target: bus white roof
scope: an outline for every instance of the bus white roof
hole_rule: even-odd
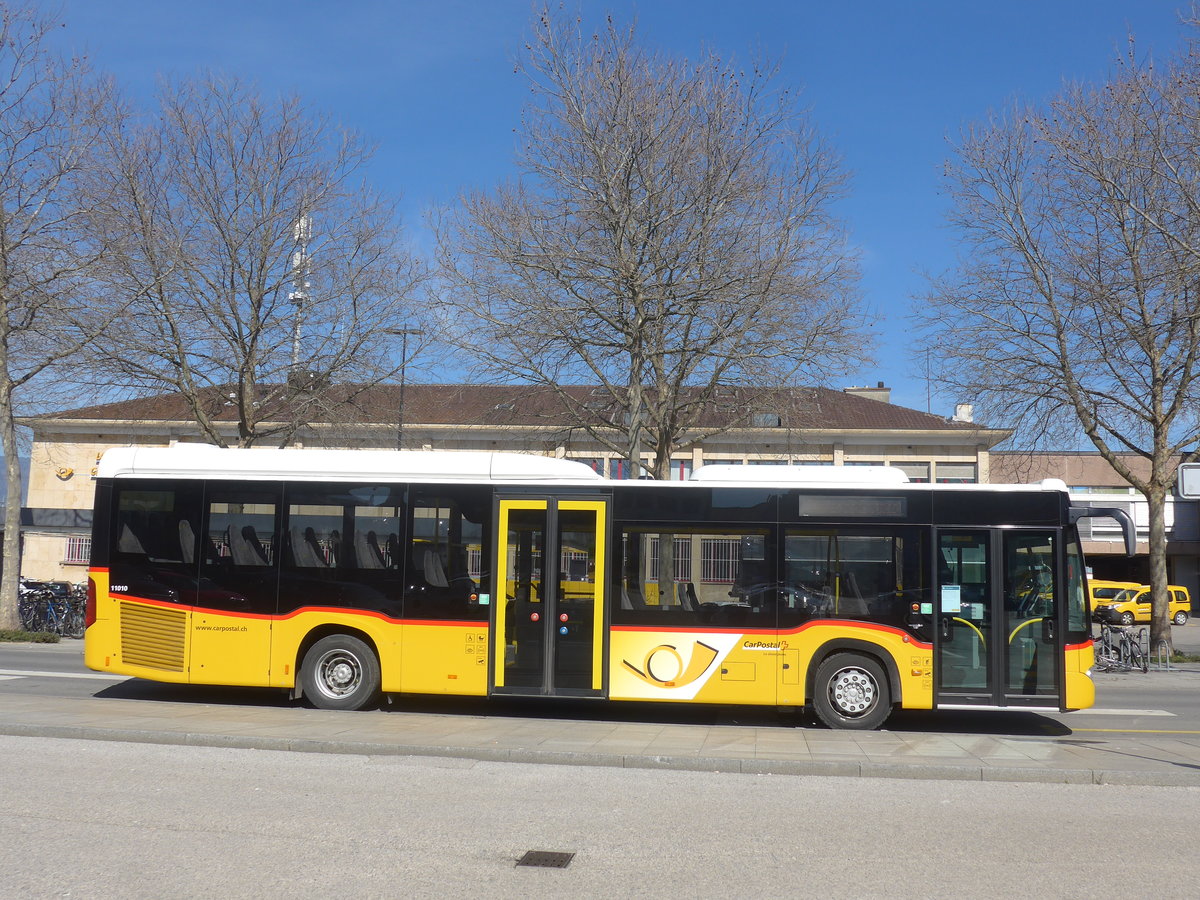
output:
[[[738,486],[771,485],[810,488],[833,487],[874,488],[908,488],[915,490],[955,491],[960,490],[1027,491],[1035,490],[1068,492],[1068,486],[1060,479],[1046,479],[1028,484],[960,483],[915,483],[897,466],[816,466],[707,464],[696,469],[689,480],[711,486]]]
[[[100,460],[95,477],[200,478],[243,480],[350,481],[375,482],[574,484],[594,486],[608,481],[584,463],[571,460],[509,452],[219,448],[213,445],[188,443],[167,447],[130,447],[110,449]],[[689,483],[697,487],[738,486],[897,488],[916,490],[1046,490],[1067,492],[1067,485],[1056,478],[1025,485],[911,483],[899,467],[873,466],[753,466],[712,464],[699,467],[688,482],[624,482],[630,484],[684,487]]]
[[[181,444],[167,448],[126,447],[108,450],[99,461],[97,478],[134,477],[160,478],[175,477],[231,479],[235,480],[282,479],[312,481],[521,482],[592,483],[604,479],[589,466],[578,462],[530,454],[480,452],[222,448],[201,444]]]

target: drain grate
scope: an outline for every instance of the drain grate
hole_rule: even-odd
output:
[[[542,851],[532,850],[527,852],[517,861],[516,866],[527,866],[553,868],[567,868],[575,854],[572,852]]]

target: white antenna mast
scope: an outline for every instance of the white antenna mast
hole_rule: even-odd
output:
[[[302,212],[294,224],[294,239],[296,247],[292,255],[293,290],[289,294],[288,299],[296,306],[293,331],[291,361],[290,369],[294,376],[298,369],[300,354],[300,335],[305,309],[311,287],[311,257],[309,253],[309,246],[312,235],[312,217],[306,212]]]

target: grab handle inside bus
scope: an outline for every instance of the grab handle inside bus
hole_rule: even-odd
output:
[[[1070,520],[1073,525],[1080,519],[1085,518],[1105,517],[1114,519],[1121,527],[1127,556],[1133,557],[1136,550],[1136,533],[1134,523],[1128,512],[1124,509],[1119,507],[1070,507]]]

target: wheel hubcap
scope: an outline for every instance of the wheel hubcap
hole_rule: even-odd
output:
[[[362,681],[361,666],[357,658],[343,650],[333,650],[321,657],[317,669],[317,685],[323,694],[332,698],[342,698],[354,692]]]
[[[836,673],[830,682],[829,693],[832,704],[841,713],[848,716],[860,716],[873,706],[878,696],[877,686],[873,678],[863,670],[856,668],[845,668]]]

